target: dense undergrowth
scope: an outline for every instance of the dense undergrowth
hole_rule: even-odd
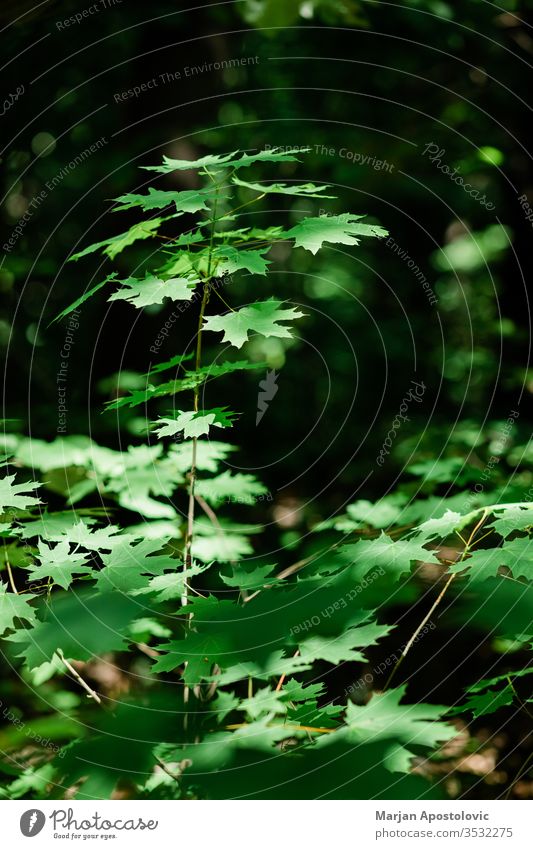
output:
[[[361,239],[386,237],[386,230],[353,214],[305,216],[291,226],[248,227],[240,217],[244,208],[278,194],[327,202],[329,188],[308,184],[245,181],[249,167],[296,160],[294,152],[206,156],[196,162],[169,160],[147,170],[164,175],[191,168],[203,178],[203,188],[179,191],[156,188],[116,199],[114,211],[140,210],[145,217],[122,234],[80,251],[73,261],[98,250],[111,260],[133,243],[147,242],[145,259],[124,279],[115,272],[84,292],[59,318],[75,314],[89,296],[112,290],[108,301],[124,300],[137,310],[174,301],[178,311],[196,310],[198,333],[185,350],[179,341],[172,359],[154,364],[130,389],[108,402],[105,415],[117,416],[121,447],[101,446],[87,436],[62,435],[50,442],[26,437],[4,423],[5,474],[0,483],[3,547],[0,616],[4,655],[16,672],[2,708],[7,722],[1,738],[3,795],[10,798],[133,798],[435,798],[469,789],[453,783],[451,757],[466,758],[479,750],[475,723],[498,711],[527,712],[528,653],[532,638],[532,507],[519,475],[510,483],[503,467],[503,448],[474,463],[465,461],[470,439],[467,425],[447,457],[412,463],[397,488],[376,503],[358,499],[333,518],[311,523],[299,546],[270,554],[260,540],[271,494],[255,476],[230,469],[236,446],[220,439],[223,431],[238,431],[238,411],[232,411],[225,378],[252,370],[265,372],[266,364],[245,354],[252,335],[290,339],[296,320],[305,323],[305,310],[265,294],[270,252],[281,244],[315,255],[325,243],[356,247]],[[453,639],[462,641],[461,696],[457,699],[446,666],[447,644]],[[250,302],[233,304],[231,283],[238,275],[250,282]],[[424,699],[406,683],[413,655],[426,686]],[[17,709],[23,690],[31,705],[31,717]],[[501,780],[506,790],[519,776],[511,770]],[[179,318],[168,332],[179,340]],[[133,423],[139,438],[127,446]]]

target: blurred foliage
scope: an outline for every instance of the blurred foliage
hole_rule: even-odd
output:
[[[162,0],[147,14],[142,5],[111,4],[104,12],[64,25],[80,8],[69,0],[39,5],[8,0],[0,10],[1,23],[9,25],[11,62],[4,84],[2,175],[3,260],[0,265],[0,347],[5,363],[7,435],[5,449],[26,481],[37,468],[60,539],[73,515],[64,513],[66,497],[85,500],[75,516],[91,528],[99,520],[136,522],[128,511],[149,507],[187,473],[177,446],[164,461],[152,454],[163,473],[147,474],[146,423],[134,408],[100,414],[101,406],[146,388],[146,373],[181,351],[194,334],[194,311],[184,312],[154,355],[153,348],[170,309],[155,303],[132,321],[129,304],[96,298],[83,304],[78,318],[51,322],[76,296],[101,282],[112,267],[106,258],[66,264],[69,254],[124,230],[111,210],[110,198],[144,190],[148,175],[138,168],[167,156],[178,159],[278,146],[308,147],[297,179],[331,185],[328,213],[366,213],[392,233],[376,247],[330,246],[316,256],[278,248],[267,294],[237,281],[223,294],[231,305],[272,295],[300,306],[306,317],[293,340],[255,337],[248,343],[248,358],[277,372],[277,392],[257,425],[260,370],[224,378],[235,408],[242,411],[238,427],[239,458],[230,460],[236,472],[259,471],[272,500],[256,504],[252,527],[236,504],[224,575],[236,581],[231,562],[255,550],[259,569],[267,569],[269,551],[280,548],[280,567],[313,557],[310,577],[322,574],[321,553],[350,535],[361,541],[452,514],[467,515],[490,504],[533,500],[529,409],[531,392],[529,284],[533,191],[527,77],[532,58],[531,0],[452,3],[428,0],[385,3],[350,0],[250,0],[181,10]],[[528,663],[523,639],[499,618],[502,610],[516,609],[516,622],[528,631],[529,592],[521,574],[517,583],[500,581],[489,601],[470,585],[440,635],[429,634],[402,667],[411,700],[460,701],[461,716],[474,717],[461,753],[447,751],[419,767],[422,775],[445,780],[448,794],[492,797],[509,784],[516,797],[533,795],[531,782],[515,780],[530,754],[528,711],[513,713],[512,705],[531,699],[526,678],[505,680]],[[73,739],[80,715],[78,689],[53,659],[20,679],[7,676],[1,700],[44,739],[46,755]],[[368,657],[374,666],[409,638],[427,609],[426,589],[439,590],[442,572],[425,564],[417,591],[409,587],[386,612],[399,630]],[[315,197],[280,197],[249,215],[248,226],[294,226],[302,212],[317,215],[324,203]],[[10,797],[45,796],[54,771],[30,746],[25,774],[4,764]],[[7,583],[7,568],[26,569],[36,556],[36,529],[23,546],[7,538],[0,564]],[[106,661],[93,660],[87,673],[112,699],[130,686],[125,673],[106,676]],[[67,432],[58,417],[57,387],[66,341],[69,345]],[[328,698],[337,698],[362,669],[327,670]],[[140,792],[151,798],[170,798],[175,782],[164,773],[152,775]],[[169,637],[160,622],[147,621],[135,636],[142,644]],[[393,426],[413,380],[426,387],[420,402],[411,401],[400,427]],[[182,191],[198,189],[190,173],[163,177],[161,187]],[[471,620],[476,650],[466,659],[456,624]],[[225,763],[243,766],[243,781],[255,772],[246,751],[228,750]],[[512,725],[491,748],[493,704]],[[22,729],[13,719],[2,739],[5,749],[20,747]],[[152,538],[168,535],[168,512],[150,516]],[[214,555],[212,535],[200,530],[204,563]],[[485,779],[466,765],[471,753],[486,761]],[[94,789],[104,793],[113,789],[108,763]],[[385,757],[380,745],[364,750],[371,769]],[[363,701],[384,682],[382,673],[355,696]],[[131,771],[146,768],[147,751],[131,753]],[[295,180],[295,164],[280,166],[279,182]],[[129,257],[144,272],[142,246],[132,245]],[[76,764],[69,748],[64,773],[77,782]],[[418,793],[417,776],[406,776],[406,795]],[[441,683],[452,676],[457,689],[452,699]],[[425,654],[439,651],[440,664],[424,665]],[[159,754],[176,763],[169,740]],[[131,270],[119,255],[116,260],[121,278]],[[391,442],[382,465],[375,462],[387,439]],[[131,669],[149,677],[142,658]],[[448,539],[440,540],[448,554],[458,550]],[[64,712],[59,724],[48,706]],[[197,792],[193,775],[185,792]],[[312,756],[324,768],[324,752]],[[485,686],[470,683],[485,674]]]
[[[357,261],[347,252],[331,248],[311,269],[309,257],[280,257],[276,295],[297,298],[311,307],[298,355],[287,360],[278,344],[266,344],[256,353],[280,371],[278,395],[262,425],[276,434],[276,449],[263,458],[278,481],[275,457],[283,456],[286,481],[299,474],[299,494],[312,494],[332,468],[342,470],[324,494],[334,508],[368,472],[368,457],[375,455],[412,375],[429,386],[418,419],[402,429],[402,440],[421,427],[488,413],[505,417],[531,385],[524,381],[528,353],[527,294],[530,225],[518,200],[531,186],[524,99],[524,68],[533,51],[526,25],[519,22],[530,4],[508,3],[499,13],[487,4],[470,2],[460,7],[421,0],[395,6],[352,2],[285,2],[252,0],[242,3],[194,9],[185,15],[160,2],[157,17],[141,26],[143,11],[118,6],[59,31],[57,23],[76,11],[75,4],[49,4],[12,28],[15,50],[37,23],[48,37],[32,51],[33,63],[19,73],[26,92],[2,119],[15,130],[5,152],[3,217],[7,239],[26,212],[31,217],[1,267],[0,343],[6,353],[10,414],[27,421],[26,386],[31,385],[34,435],[49,437],[55,381],[65,329],[48,322],[91,275],[63,263],[86,233],[98,240],[110,231],[102,216],[108,199],[142,184],[138,167],[154,149],[173,156],[280,145],[309,146],[304,177],[331,183],[340,198],[330,211],[367,211],[390,230],[395,243]],[[166,313],[156,307],[132,328],[123,318],[125,307],[118,303],[105,313],[98,304],[84,306],[71,356],[69,432],[88,432],[85,396],[88,381],[104,389],[118,362],[130,371],[146,371],[152,358],[149,349]],[[458,172],[496,207],[491,213],[442,172],[423,151],[430,143],[442,150],[441,163]],[[242,418],[241,438],[251,466],[258,433],[253,409]],[[321,426],[310,441],[305,421],[283,415],[288,397]],[[385,490],[397,473],[391,461],[367,483],[373,496]],[[114,440],[110,419],[93,415],[89,426],[100,439]],[[46,86],[48,107],[38,115],[32,93]],[[294,199],[292,210],[319,210],[316,199]],[[299,379],[299,357],[308,357],[313,381]],[[113,62],[93,65],[100,47],[112,48]],[[347,420],[352,440],[335,439],[338,422]],[[417,270],[426,278],[438,301],[432,307]],[[184,337],[191,336],[192,316],[180,317]],[[76,165],[76,158],[100,140],[101,146]],[[153,86],[132,96],[127,91],[151,81]],[[331,390],[322,357],[326,357],[334,382]],[[191,188],[185,177],[173,183],[180,188]],[[228,67],[229,60],[243,58],[247,64]],[[88,348],[94,352],[90,364],[81,353]],[[357,384],[352,381],[354,355],[357,361]],[[252,377],[246,395],[255,395]],[[175,353],[169,339],[164,352]]]

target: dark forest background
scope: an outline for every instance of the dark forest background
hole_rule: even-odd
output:
[[[55,436],[55,381],[65,329],[49,322],[105,269],[95,263],[64,264],[74,248],[105,237],[134,221],[109,213],[109,199],[144,184],[146,176],[138,165],[157,163],[163,154],[190,159],[205,152],[292,145],[312,148],[286,176],[329,182],[339,197],[326,210],[369,214],[389,230],[398,248],[369,244],[356,251],[330,249],[319,258],[279,255],[274,293],[303,303],[308,311],[303,337],[289,357],[273,345],[269,361],[280,370],[278,395],[259,429],[255,427],[256,376],[234,382],[243,414],[239,437],[250,464],[259,450],[272,490],[298,476],[298,496],[311,496],[326,478],[331,506],[342,503],[365,477],[412,378],[424,382],[428,391],[400,436],[398,464],[403,465],[402,445],[432,454],[467,421],[480,428],[526,402],[529,343],[528,283],[530,275],[532,225],[519,198],[533,188],[529,139],[528,76],[533,50],[532,30],[510,12],[527,13],[528,4],[418,2],[379,4],[344,1],[214,3],[187,10],[160,1],[154,9],[122,0],[66,27],[61,22],[80,11],[79,4],[45,3],[8,28],[11,62],[3,89],[11,93],[23,84],[25,92],[3,118],[3,223],[8,237],[28,208],[32,216],[1,268],[0,344],[7,357],[8,416],[22,419],[38,437]],[[154,356],[148,350],[161,325],[165,309],[141,316],[132,328],[128,305],[108,305],[98,298],[84,305],[72,355],[75,379],[69,382],[69,433],[92,433],[97,440],[113,440],[117,422],[94,413],[119,369],[145,372]],[[429,143],[443,152],[438,161],[461,173],[487,203],[472,198],[423,153]],[[399,469],[393,461],[374,471],[364,498],[385,492]],[[439,303],[432,304],[403,251],[426,278]],[[99,139],[106,140],[74,170],[68,164]],[[0,13],[5,25],[24,8],[7,2]],[[155,79],[158,85],[120,101],[123,92]],[[183,316],[179,337],[191,337],[194,318]],[[250,64],[209,70],[209,65],[243,59]],[[171,337],[161,354],[182,350]],[[44,189],[46,196],[36,209],[29,205]],[[92,411],[86,403],[88,383],[92,385]],[[281,219],[291,212],[289,205],[281,203]],[[523,414],[516,428],[529,429]],[[278,222],[275,205],[267,215]],[[281,478],[277,457],[284,456]]]
[[[137,217],[111,212],[110,199],[146,186],[148,175],[138,166],[158,164],[163,155],[190,160],[206,154],[280,146],[309,147],[299,163],[261,172],[265,178],[330,183],[335,200],[283,198],[258,212],[262,225],[286,224],[301,210],[363,213],[389,230],[392,240],[369,240],[358,248],[328,247],[318,255],[278,248],[266,291],[258,277],[233,285],[225,297],[235,303],[276,295],[301,305],[307,315],[290,344],[260,339],[250,343],[250,353],[277,371],[279,392],[256,426],[259,374],[224,378],[233,409],[241,411],[238,428],[228,437],[240,446],[235,468],[253,471],[263,479],[273,500],[257,506],[256,519],[275,517],[265,543],[294,547],[307,528],[357,499],[377,500],[403,480],[408,491],[445,495],[470,479],[453,480],[455,468],[484,470],[489,457],[498,455],[489,486],[507,488],[506,500],[531,500],[531,397],[529,284],[532,260],[533,161],[530,153],[533,44],[530,2],[415,0],[385,3],[350,0],[248,0],[183,6],[159,0],[154,4],[107,0],[96,4],[3,2],[0,12],[4,35],[2,142],[2,264],[0,270],[0,347],[5,360],[4,417],[17,420],[17,430],[48,441],[58,436],[57,380],[67,325],[51,321],[73,300],[111,271],[111,264],[92,257],[78,263],[65,263],[72,252],[127,228]],[[157,355],[150,350],[172,306],[152,307],[132,317],[131,306],[95,297],[82,306],[69,359],[67,435],[86,434],[111,447],[144,441],[135,412],[101,415],[102,404],[131,387],[157,362],[183,350],[195,334],[195,312],[184,313]],[[412,380],[425,385],[422,403],[412,403],[385,464],[375,460]],[[410,468],[438,457],[448,462],[447,472],[424,481]],[[191,171],[160,178],[162,187],[192,188]],[[135,265],[136,246],[114,263],[125,277]],[[14,247],[8,241],[26,215],[26,222]],[[448,658],[451,665],[462,647],[452,645]],[[471,188],[470,194],[456,181],[459,174]],[[407,637],[418,615],[405,625]]]

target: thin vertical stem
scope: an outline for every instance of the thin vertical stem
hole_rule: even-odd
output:
[[[189,495],[187,525],[187,532],[185,550],[185,569],[189,569],[192,564],[192,546],[194,526],[195,502],[195,484],[197,472],[197,439],[195,436],[192,441],[192,451],[191,464],[189,474]],[[204,283],[202,302],[200,310],[197,338],[195,369],[198,370],[201,364],[201,350],[202,328],[203,320],[205,309],[209,296],[209,282]],[[193,404],[195,413],[199,411],[199,388],[198,386],[193,389],[194,395],[194,400]],[[187,590],[185,587],[182,599],[183,606],[187,603]]]
[[[199,370],[201,366],[203,320],[210,293],[212,258],[219,193],[219,185],[216,186],[211,223],[211,231],[209,247],[207,275],[203,285],[202,301],[200,309],[196,341],[195,370]],[[184,557],[184,571],[192,566],[192,548],[194,532],[195,500],[195,485],[197,474],[197,437],[193,437],[191,463],[189,475],[189,494],[187,520],[187,528]],[[193,404],[195,413],[199,412],[199,400],[200,388],[197,384],[193,390]],[[185,582],[181,600],[182,606],[186,606],[188,599],[187,587]]]

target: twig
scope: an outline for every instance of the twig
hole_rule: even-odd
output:
[[[281,689],[283,684],[286,677],[286,673],[283,673],[280,677],[275,689],[275,692],[279,692]],[[299,649],[297,649],[293,656],[293,657],[297,657],[300,653]]]
[[[198,504],[201,508],[204,511],[215,528],[220,538],[221,547],[224,548],[225,538],[225,533],[214,511],[201,495],[195,494],[195,498]],[[243,600],[247,601],[248,599],[243,593]],[[191,586],[190,588],[194,593],[195,591]]]
[[[173,773],[162,759],[155,755],[155,758],[158,764],[165,773],[179,784],[180,776]]]
[[[515,687],[510,675],[508,675],[507,678],[508,683],[512,690],[514,695],[518,702],[520,707],[523,709],[530,719],[533,719],[533,713],[530,712],[525,703],[524,703]]]
[[[179,773],[173,773],[168,766],[160,757],[156,755],[155,758],[158,764],[165,773],[174,780],[179,783],[183,770],[188,767],[192,765],[192,761],[185,759],[178,764]]]
[[[451,584],[455,578],[457,573],[452,573],[449,577],[434,603],[428,613],[417,627],[403,650],[399,659],[393,668],[383,688],[383,691],[387,690],[406,656],[423,628],[439,605]],[[475,526],[466,543],[459,562],[463,561],[465,557],[468,553],[476,534],[486,519],[488,511],[485,507],[481,518]]]
[[[18,594],[18,591],[14,581],[14,579],[10,563],[6,558],[6,566],[8,574],[10,584],[12,589],[15,594]]]
[[[227,308],[232,312],[236,312],[225,300],[222,296],[218,290],[218,288],[214,288],[213,290],[218,297]]]
[[[391,672],[390,676],[387,680],[383,689],[385,691],[389,686],[391,682],[418,635],[442,600],[450,585],[455,577],[455,572],[449,578],[429,611],[422,621],[418,626],[407,643],[398,661]]]
[[[279,573],[276,577],[278,579],[283,579],[293,574],[297,571],[302,568],[314,559],[315,559],[315,554],[310,556],[302,559],[291,565],[287,567]]]
[[[301,730],[309,732],[324,733],[333,733],[338,729],[298,725],[283,724],[279,723],[269,727],[280,727],[287,728],[288,732],[292,730]],[[237,730],[248,726],[248,723],[237,723],[225,726],[226,730]]]
[[[220,533],[224,533],[223,529],[214,511],[201,495],[195,494],[195,498],[200,507],[202,508],[212,523],[217,529]]]
[[[512,792],[515,785],[528,771],[531,765],[531,761],[533,760],[533,752],[531,752],[526,759],[519,770],[515,778],[511,783],[509,788],[504,798],[508,799]]]
[[[300,560],[286,568],[276,575],[274,576],[276,580],[281,580],[293,574],[298,571],[310,562],[311,562],[317,557],[334,547],[334,546],[326,548],[318,554],[314,554],[306,558]],[[244,601],[248,602],[254,598],[262,592],[262,589],[268,589],[272,585],[266,584],[263,588],[256,591],[244,599]]]
[[[138,649],[149,657],[153,659],[160,656],[161,653],[144,643],[136,643],[136,646]]]
[[[64,665],[88,694],[90,698],[94,699],[99,704],[103,703],[98,694],[91,688],[72,665],[65,659],[62,649],[57,649],[56,652]]]

